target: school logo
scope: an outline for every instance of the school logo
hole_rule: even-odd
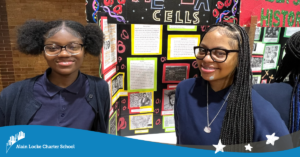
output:
[[[21,131],[17,134],[14,135],[16,136],[11,136],[9,140],[8,139],[8,143],[6,143],[6,153],[8,153],[9,149],[16,143],[21,140],[25,138],[25,133]]]

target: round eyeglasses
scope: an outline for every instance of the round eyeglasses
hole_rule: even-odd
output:
[[[82,51],[82,47],[85,45],[76,43],[71,43],[69,44],[64,46],[60,46],[55,44],[50,44],[44,45],[44,49],[45,53],[49,56],[55,56],[59,55],[62,51],[62,48],[65,48],[68,53],[72,55],[76,55],[80,53]]]
[[[200,60],[203,60],[206,56],[208,52],[210,52],[210,56],[213,61],[216,62],[220,63],[225,62],[228,56],[228,53],[235,52],[239,52],[239,50],[229,50],[216,48],[212,49],[207,49],[203,47],[197,46],[195,46],[194,49],[194,53],[196,58]]]

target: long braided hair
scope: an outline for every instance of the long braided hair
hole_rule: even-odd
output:
[[[299,125],[300,119],[300,115],[299,111],[300,107],[300,76],[300,31],[298,32],[293,34],[288,40],[285,46],[286,54],[281,62],[278,70],[275,77],[275,82],[283,82],[284,79],[289,75],[290,80],[289,78],[291,84],[292,84],[293,88],[290,106],[289,128],[291,134],[292,133],[300,130]]]
[[[214,30],[218,30],[221,34],[225,34],[227,37],[232,39],[229,44],[236,46],[237,44],[240,51],[238,55],[238,65],[235,72],[231,92],[228,100],[226,112],[223,122],[222,127],[220,138],[223,144],[227,145],[242,144],[252,142],[253,138],[254,127],[253,120],[253,114],[251,94],[252,84],[252,73],[250,64],[251,56],[248,36],[244,29],[239,26],[235,24],[221,22],[213,25],[207,30],[204,36],[209,32]]]

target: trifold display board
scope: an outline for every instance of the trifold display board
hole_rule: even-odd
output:
[[[211,23],[223,21],[239,23],[239,0],[173,0],[105,0],[101,1],[93,0],[87,0],[87,20],[90,22],[97,22],[103,31],[105,36],[104,46],[100,57],[101,63],[99,69],[99,75],[109,83],[111,95],[111,105],[109,125],[109,133],[114,135],[127,136],[143,134],[170,132],[175,132],[173,111],[175,95],[175,91],[177,84],[183,80],[199,76],[200,75],[193,49],[194,46],[198,46],[203,37],[203,33]],[[253,75],[253,84],[264,83],[272,83],[276,74],[277,69],[284,55],[284,44],[287,40],[294,32],[299,31],[299,27],[291,28],[278,27],[268,28],[263,28],[257,27],[251,64]],[[193,19],[189,19],[189,16],[198,14]],[[162,21],[156,21],[158,17]],[[200,21],[196,21],[197,17]],[[187,23],[190,20],[193,22]]]
[[[117,40],[118,62],[116,75],[109,78],[104,76],[111,85],[112,103],[110,123],[110,133],[125,136],[149,133],[175,132],[173,111],[175,96],[175,89],[178,83],[183,80],[199,76],[199,72],[193,51],[193,47],[198,45],[201,39],[201,35],[207,26],[187,26],[147,25],[134,24],[130,25],[117,25]]]

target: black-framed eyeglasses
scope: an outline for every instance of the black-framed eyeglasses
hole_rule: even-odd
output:
[[[81,49],[85,46],[82,44],[75,43],[71,43],[64,46],[60,46],[55,44],[50,44],[44,45],[44,49],[45,53],[49,56],[56,56],[60,54],[62,50],[62,48],[65,48],[68,53],[72,55],[76,55],[80,53],[83,50]]]
[[[194,53],[196,58],[200,60],[203,60],[206,56],[208,52],[210,52],[210,56],[214,62],[216,62],[220,63],[225,62],[228,56],[228,53],[235,52],[239,52],[239,50],[229,50],[216,48],[212,49],[208,49],[203,47],[197,46],[195,46],[194,49]]]

